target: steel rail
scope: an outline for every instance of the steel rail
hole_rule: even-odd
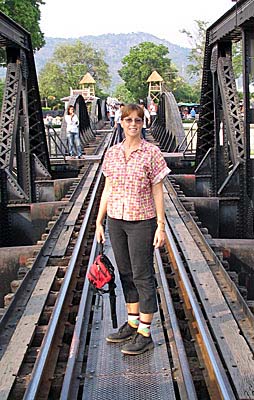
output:
[[[90,313],[89,306],[88,302],[89,290],[91,291],[87,277],[85,277],[84,287],[83,287],[81,299],[74,329],[73,336],[70,347],[69,355],[60,396],[61,400],[73,398],[77,398],[72,396],[73,392],[76,386],[72,384],[77,358],[79,354],[81,339],[84,341],[87,334],[88,324],[87,322],[84,330],[84,323],[89,320],[89,318],[86,318],[86,314]],[[94,260],[97,249],[97,245],[96,238],[94,238],[92,248],[89,259],[87,272]]]
[[[172,299],[168,287],[159,250],[155,250],[155,255],[162,284],[163,289],[165,296],[168,313],[170,316],[170,321],[173,330],[179,357],[182,374],[184,380],[185,392],[188,397],[185,397],[191,400],[196,400],[197,396],[190,371],[188,362],[181,335],[174,309]],[[83,328],[84,320],[84,316],[86,312],[87,304],[87,293],[89,289],[89,284],[87,279],[85,279],[85,283],[83,290],[75,327],[69,353],[69,357],[65,373],[60,399],[63,400],[67,400],[71,398],[75,398],[74,395],[73,390],[75,390],[75,386],[72,382],[75,366],[79,351],[80,338],[84,333]],[[94,259],[97,248],[96,237],[94,240],[88,264],[88,270]],[[83,335],[81,340],[84,340]]]
[[[178,269],[180,275],[187,294],[192,307],[192,311],[194,315],[208,355],[217,381],[218,387],[221,393],[223,400],[232,400],[236,398],[229,384],[223,367],[219,365],[219,360],[216,358],[217,352],[207,327],[206,323],[204,322],[204,318],[196,297],[190,282],[182,260],[179,254],[175,241],[168,225],[165,228],[168,242],[174,256]]]
[[[31,379],[24,395],[23,400],[28,400],[35,399],[36,395],[38,392],[43,374],[55,334],[61,313],[68,290],[71,279],[80,250],[88,223],[94,202],[101,179],[102,174],[100,170],[88,205],[86,211],[79,233],[69,264],[57,301],[56,306],[52,314],[51,320],[46,334],[44,340],[42,348],[34,367],[32,374]],[[114,135],[110,135],[107,143],[105,138],[103,142],[106,143],[106,148],[109,147],[114,139]],[[71,368],[75,368],[73,364]],[[87,289],[85,294],[88,294]],[[84,298],[83,301],[87,301]]]
[[[181,374],[183,379],[185,394],[185,398],[191,400],[196,400],[197,396],[192,377],[186,353],[183,342],[176,315],[171,295],[168,286],[167,280],[165,274],[159,249],[155,249],[155,256],[163,290],[168,314],[169,314],[170,324],[173,332],[174,340],[176,345],[179,363],[181,370]]]
[[[178,209],[181,216],[185,215],[184,222],[187,228],[190,232],[193,238],[196,243],[201,242],[205,249],[205,258],[209,263],[214,263],[216,270],[218,269],[221,274],[229,287],[238,303],[241,305],[243,311],[251,326],[254,330],[254,318],[253,314],[240,293],[237,287],[232,281],[227,272],[223,267],[221,263],[211,247],[207,241],[197,225],[194,221],[192,217],[186,209],[182,201],[178,196],[175,189],[173,188],[172,184],[169,179],[166,185],[167,190],[170,194],[170,197],[175,207]],[[217,276],[213,273],[214,276],[218,284],[219,284]],[[249,343],[252,349],[253,344]],[[239,322],[239,326],[243,329],[240,323]],[[230,309],[234,313],[234,309]],[[212,273],[214,268],[211,268]],[[188,197],[185,199],[188,200]]]
[[[61,212],[56,222],[49,232],[44,244],[39,250],[35,260],[31,269],[27,273],[24,278],[8,308],[0,320],[0,340],[2,334],[6,335],[6,327],[8,324],[14,326],[17,322],[10,321],[11,315],[15,315],[19,313],[21,318],[22,313],[21,312],[19,302],[21,297],[25,295],[26,299],[21,307],[25,307],[30,297],[30,294],[34,288],[39,277],[47,264],[48,259],[51,255],[54,248],[55,243],[60,234],[62,228],[67,218],[67,213]],[[88,173],[89,174],[91,167],[89,166],[86,171],[80,179],[77,177],[79,184],[73,191],[70,200],[74,203],[79,193],[79,185],[83,183],[86,179]],[[63,205],[63,207],[67,204],[66,200]]]
[[[60,316],[68,290],[71,280],[72,276],[77,260],[87,227],[90,216],[98,187],[99,183],[99,179],[97,179],[85,214],[84,219],[82,223],[77,241],[74,247],[73,251],[67,271],[57,300],[56,306],[53,311],[49,327],[45,336],[42,348],[36,361],[28,387],[24,395],[24,400],[28,400],[35,399],[38,392],[44,369],[50,352]]]
[[[85,315],[87,308],[87,300],[89,289],[89,282],[86,276],[85,281],[82,292],[81,299],[77,316],[72,340],[70,347],[69,355],[65,373],[64,379],[61,391],[60,400],[68,400],[72,394],[71,391],[75,390],[74,385],[72,385],[72,382],[76,364],[76,360],[78,356],[80,343],[81,343],[81,334],[84,341],[84,336],[85,334],[83,324],[84,326]],[[93,262],[97,251],[97,246],[96,237],[94,237],[92,248],[89,259],[88,263],[87,272]],[[116,128],[108,141],[108,147],[116,141]],[[102,175],[102,167],[99,172],[97,180],[95,185],[96,189],[100,183]]]
[[[61,392],[60,400],[69,399],[70,391],[73,388],[71,384],[75,367],[76,360],[78,355],[81,337],[84,333],[83,331],[84,317],[87,307],[87,301],[89,290],[89,281],[85,276],[85,280],[83,288],[81,299],[77,316],[75,326],[71,343],[70,348],[68,360]],[[96,237],[94,237],[92,248],[89,259],[87,272],[94,260],[97,249]],[[102,173],[100,171],[95,187],[96,191],[100,183]]]

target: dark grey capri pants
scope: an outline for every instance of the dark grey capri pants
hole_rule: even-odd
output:
[[[128,221],[116,219],[108,217],[108,226],[110,239],[115,258],[119,273],[123,291],[126,303],[140,303],[140,312],[147,314],[153,313],[157,311],[157,305],[156,290],[154,274],[153,260],[154,248],[153,243],[155,231],[157,226],[155,218],[139,221]]]

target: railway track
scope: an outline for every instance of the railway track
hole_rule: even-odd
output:
[[[205,379],[210,398],[237,398],[241,399],[253,397],[253,336],[250,336],[253,331],[253,315],[236,287],[228,276],[217,256],[210,245],[212,241],[208,234],[204,236],[192,216],[183,206],[183,201],[187,201],[181,193],[179,198],[171,183],[167,181],[166,212],[169,225],[167,229],[167,247],[173,267],[173,273],[176,280],[176,287],[180,288],[179,297],[184,305],[184,316],[188,321],[188,325],[191,335],[191,339],[195,345],[199,362],[198,368],[204,371],[203,375]]]
[[[3,344],[0,363],[0,399],[124,399],[130,398],[193,399],[254,399],[253,316],[241,295],[228,276],[212,246],[212,239],[200,231],[204,228],[198,226],[192,207],[180,192],[173,179],[165,181],[166,227],[167,240],[165,247],[155,252],[155,270],[158,287],[158,297],[159,311],[155,318],[153,333],[155,340],[154,355],[145,354],[132,359],[129,365],[125,357],[119,357],[117,350],[105,345],[103,338],[105,331],[112,328],[106,317],[108,310],[107,298],[102,305],[101,298],[93,293],[86,278],[86,272],[98,251],[94,237],[96,214],[103,182],[99,163],[93,163],[83,175],[68,202],[63,208],[35,260],[30,275],[30,282],[20,293],[28,293],[21,306],[19,302],[19,293],[11,306],[16,308],[16,320],[6,316],[1,322],[0,339]],[[130,393],[129,379],[138,373],[143,381],[147,381],[149,393],[136,388],[137,392]],[[124,314],[120,290],[117,301],[120,316]],[[107,357],[110,368],[105,365]],[[109,140],[102,145],[106,148]],[[6,327],[9,337],[5,336]],[[142,369],[142,363],[148,370]]]
[[[0,330],[0,337],[2,356],[1,361],[2,365],[1,398],[5,395],[3,389],[10,378],[11,382],[19,370],[21,374],[16,382],[18,392],[23,380],[20,368],[20,363],[26,353],[28,342],[32,349],[28,355],[28,363],[24,362],[24,375],[28,376],[30,372],[29,365],[33,357],[47,330],[47,325],[51,317],[55,303],[62,286],[72,256],[73,250],[83,218],[91,218],[94,212],[89,204],[94,204],[90,199],[91,195],[95,196],[94,187],[100,167],[98,162],[88,162],[83,168],[77,180],[65,198],[66,205],[59,210],[59,215],[50,225],[50,230],[41,248],[23,281],[7,311],[1,321]],[[109,134],[101,140],[101,144],[96,147],[99,158],[103,156],[105,148],[109,145],[111,138]],[[22,345],[16,349],[16,341],[21,339]],[[89,233],[87,233],[86,245],[90,246]],[[82,261],[84,264],[85,256]]]

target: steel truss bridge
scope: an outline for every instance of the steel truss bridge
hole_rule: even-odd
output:
[[[221,205],[219,210],[221,221],[217,227],[217,233],[222,237],[253,238],[253,162],[250,152],[250,139],[254,121],[254,112],[250,102],[250,85],[253,80],[254,69],[253,58],[254,39],[253,26],[253,1],[237,1],[234,7],[207,29],[204,58],[202,86],[195,158],[195,173],[196,195],[203,198],[203,203],[207,198],[211,205],[211,197]],[[187,144],[183,136],[182,131],[176,124],[177,111],[171,94],[164,93],[161,97],[159,116],[153,130],[155,136],[161,140],[164,150],[168,152],[183,152],[183,158],[187,158],[188,153]],[[243,112],[240,106],[240,102],[237,90],[232,59],[232,49],[235,43],[240,43],[242,59],[243,101]]]

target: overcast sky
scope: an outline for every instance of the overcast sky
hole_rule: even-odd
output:
[[[173,43],[186,47],[192,47],[186,35],[178,32],[184,28],[189,31],[195,34],[195,20],[209,21],[209,25],[213,23],[227,11],[236,4],[231,0],[146,0],[129,0],[125,1],[117,0],[94,0],[88,2],[84,0],[45,0],[46,4],[41,6],[41,29],[46,37],[76,38],[86,35],[97,35],[109,33],[121,33],[142,32],[149,33]]]

